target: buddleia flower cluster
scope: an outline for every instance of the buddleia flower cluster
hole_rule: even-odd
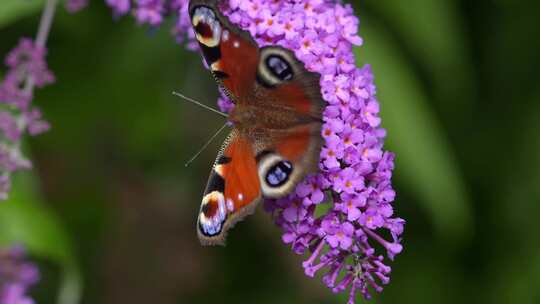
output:
[[[0,304],[33,304],[34,302],[27,294],[29,288],[39,280],[39,271],[35,265],[25,260],[25,250],[21,247],[15,246],[9,249],[0,249]]]
[[[32,105],[33,91],[34,86],[40,88],[50,84],[54,81],[54,76],[49,69],[45,60],[46,48],[37,46],[30,38],[22,38],[17,46],[5,57],[5,64],[8,69],[0,85],[0,199],[7,199],[11,184],[11,174],[17,170],[31,168],[31,162],[23,156],[21,149],[22,141],[25,135],[35,136],[48,130],[50,125],[43,120],[40,110]]]
[[[285,199],[265,201],[265,209],[271,213],[275,223],[283,229],[282,239],[298,254],[307,256],[303,266],[306,275],[312,277],[321,272],[323,283],[335,293],[349,291],[349,303],[354,303],[357,292],[367,299],[371,297],[371,291],[381,292],[390,279],[391,267],[386,263],[402,251],[400,240],[405,221],[395,216],[392,204],[396,195],[391,183],[392,172],[394,168],[394,154],[383,149],[385,131],[382,127],[373,76],[370,66],[356,67],[353,47],[362,45],[363,41],[358,35],[359,20],[354,15],[350,5],[343,5],[340,1],[320,0],[290,1],[256,0],[229,0],[221,7],[233,23],[250,32],[260,46],[279,45],[292,50],[308,69],[321,75],[320,85],[323,97],[327,103],[323,116],[324,122],[322,133],[324,144],[321,152],[320,173],[307,178]],[[222,110],[228,111],[233,105],[225,98],[221,98],[218,103]]]
[[[402,251],[401,238],[405,221],[394,215],[393,201],[396,195],[391,183],[392,172],[394,168],[394,154],[383,149],[385,131],[381,126],[373,74],[369,65],[357,68],[352,48],[363,44],[362,38],[358,35],[359,19],[354,16],[351,6],[335,0],[223,0],[220,7],[231,22],[250,32],[260,46],[279,45],[294,51],[296,57],[304,63],[306,68],[321,75],[321,92],[327,103],[324,113],[324,122],[322,134],[324,146],[321,152],[320,172],[305,179],[290,196],[284,199],[265,201],[265,209],[270,212],[275,222],[283,231],[282,239],[295,253],[306,256],[303,266],[306,275],[312,277],[321,272],[323,283],[335,293],[348,291],[350,303],[354,303],[358,292],[369,300],[372,291],[381,292],[390,279],[391,268],[387,263]],[[181,42],[185,36],[194,41],[187,10],[189,0],[106,0],[118,16],[132,12],[139,23],[159,26],[167,15],[173,15],[178,19],[174,31]],[[224,96],[218,100],[218,106],[227,113],[234,105]],[[194,45],[190,43],[189,48],[193,49]]]

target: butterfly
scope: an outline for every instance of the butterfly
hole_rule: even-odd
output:
[[[266,198],[275,199],[282,198],[290,194],[306,175],[317,172],[322,142],[321,130],[323,121],[322,114],[325,104],[320,91],[320,75],[307,70],[291,51],[279,46],[259,47],[251,35],[230,22],[220,11],[218,0],[191,0],[189,6],[191,22],[204,59],[217,82],[235,105],[228,117],[233,128],[218,154],[205,189],[197,221],[198,236],[203,245],[224,245],[227,231],[236,223],[254,211],[259,202]]]

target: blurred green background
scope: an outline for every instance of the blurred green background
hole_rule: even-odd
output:
[[[34,160],[35,170],[15,175],[15,190],[8,202],[0,203],[0,244],[25,243],[42,270],[42,280],[31,292],[40,304],[81,297],[83,303],[345,303],[346,295],[334,296],[319,280],[304,277],[300,258],[281,243],[279,229],[272,224],[270,217],[261,210],[231,231],[226,248],[200,247],[194,228],[200,197],[220,142],[216,142],[187,169],[182,165],[223,122],[222,118],[183,102],[170,94],[175,89],[213,106],[217,95],[216,84],[203,68],[200,56],[176,44],[170,33],[172,20],[158,31],[140,27],[130,17],[114,20],[102,0],[92,0],[88,9],[72,16],[60,8],[49,39],[49,63],[58,83],[37,92],[35,101],[52,125],[52,131],[27,141],[27,153]],[[374,69],[384,126],[388,131],[386,147],[397,154],[394,184],[398,194],[395,204],[398,215],[407,220],[403,252],[393,264],[392,282],[371,303],[540,303],[540,182],[540,33],[538,1],[472,0],[366,0],[353,3],[361,19],[361,34],[365,39],[365,46],[357,50],[359,64],[370,63]],[[35,36],[42,1],[2,0],[0,7],[0,53],[2,57],[17,43],[20,36]]]

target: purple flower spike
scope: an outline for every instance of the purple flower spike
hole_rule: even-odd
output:
[[[40,110],[31,105],[32,97],[32,86],[41,87],[54,82],[54,76],[49,69],[45,60],[46,52],[45,48],[37,46],[31,39],[23,38],[15,48],[6,56],[5,63],[8,68],[3,80],[0,84],[0,200],[6,200],[11,186],[10,177],[12,172],[22,169],[27,169],[31,167],[31,163],[22,154],[20,147],[24,135],[28,134],[32,136],[45,132],[49,129],[49,124],[43,120]]]
[[[321,272],[323,283],[336,293],[348,290],[350,304],[355,302],[357,292],[369,300],[371,291],[381,292],[384,285],[389,284],[391,268],[385,264],[402,251],[401,238],[405,221],[394,216],[392,203],[396,197],[391,185],[394,155],[382,149],[386,132],[380,127],[379,106],[375,96],[376,91],[370,66],[358,68],[354,64],[353,45],[362,45],[362,39],[358,35],[359,20],[354,15],[350,5],[343,5],[340,1],[322,0],[288,1],[262,0],[223,0],[224,12],[232,22],[251,33],[260,46],[279,45],[292,50],[305,65],[307,69],[321,74],[321,92],[327,103],[322,134],[325,143],[321,151],[320,172],[307,178],[285,199],[265,201],[265,210],[271,213],[276,224],[283,229],[282,241],[291,246],[295,253],[309,256],[303,264],[306,276],[312,277]],[[229,111],[233,105],[223,96],[218,104],[222,110]],[[374,248],[383,248],[386,252],[380,253]]]
[[[160,25],[163,20],[163,15],[165,11],[164,3],[160,0],[138,0],[137,2],[138,6],[134,12],[136,20],[141,24],[145,24],[146,23],[152,26],[156,26]]]
[[[129,12],[129,11],[131,7],[131,0],[106,0],[107,5],[108,5],[112,8],[113,12],[116,16],[120,16],[124,15]]]
[[[37,268],[34,264],[25,261],[25,250],[21,247],[13,247],[10,249],[0,249],[0,303],[5,304],[31,304],[35,302],[26,294],[28,289],[33,285],[37,283],[39,279],[39,272]]]

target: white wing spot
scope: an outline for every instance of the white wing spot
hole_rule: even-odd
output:
[[[239,201],[243,201],[244,197],[242,193],[239,193],[238,195],[238,199]]]
[[[228,41],[229,39],[229,32],[228,30],[224,30],[222,34],[222,38],[224,42]]]
[[[235,41],[233,44],[233,45],[235,48],[239,48],[240,46],[240,45],[239,41]]]
[[[234,203],[231,199],[227,199],[226,203],[227,205],[227,209],[230,211],[228,212],[233,212],[234,210]]]

